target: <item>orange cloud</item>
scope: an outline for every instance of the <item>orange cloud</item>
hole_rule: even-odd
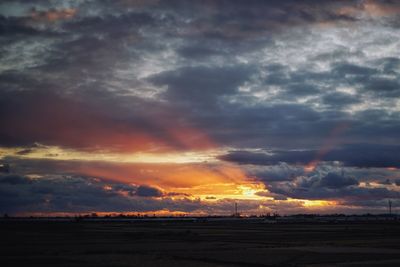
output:
[[[346,6],[340,7],[336,12],[340,15],[353,16],[351,17],[357,16],[363,14],[363,13],[373,17],[379,17],[390,16],[400,14],[400,4],[386,3],[382,1],[370,0],[366,0],[361,2],[358,6]]]
[[[166,130],[174,139],[179,141],[180,145],[189,150],[194,149],[206,149],[215,148],[216,144],[203,132],[197,129],[188,127],[181,127],[177,126],[175,127],[167,127]]]
[[[208,184],[232,183],[239,184],[248,178],[244,174],[238,167],[227,164],[215,164],[211,165],[205,164],[103,164],[90,163],[86,164],[82,164],[74,170],[78,173],[96,177],[101,177],[115,180],[119,182],[141,184],[148,184],[154,186],[158,186],[168,190],[176,188],[188,188]]]
[[[1,118],[0,123],[8,126],[0,128],[0,135],[10,137],[11,142],[33,143],[38,142],[45,145],[74,148],[79,150],[104,151],[117,151],[122,153],[154,151],[189,151],[210,149],[217,147],[204,131],[191,126],[187,123],[180,121],[180,116],[173,114],[167,110],[160,110],[152,114],[144,113],[138,114],[132,118],[121,119],[115,118],[107,112],[89,104],[85,104],[73,99],[56,95],[51,92],[32,93],[22,92],[14,96],[18,100],[15,104],[4,107],[9,115]]]
[[[364,11],[373,16],[388,16],[398,14],[400,14],[400,5],[398,4],[391,4],[385,3],[382,1],[370,0],[368,0],[363,2]]]
[[[159,188],[166,192],[173,192],[178,193],[177,197],[182,196],[207,200],[207,197],[213,196],[213,200],[226,198],[247,199],[261,199],[264,197],[257,196],[257,192],[265,189],[264,184],[251,179],[238,167],[234,165],[223,163],[205,164],[198,163],[194,164],[106,164],[83,164],[74,170],[74,172],[85,175],[110,179],[115,181],[129,184],[146,185]]]
[[[52,22],[60,20],[64,20],[73,18],[77,13],[77,9],[73,8],[66,8],[68,9],[55,10],[41,11],[33,10],[30,15],[30,18],[37,21],[47,21]]]

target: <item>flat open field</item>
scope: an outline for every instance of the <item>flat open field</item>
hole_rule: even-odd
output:
[[[366,224],[266,224],[241,221],[215,222],[175,222],[0,222],[1,231],[0,266],[7,266],[400,266],[400,224]]]

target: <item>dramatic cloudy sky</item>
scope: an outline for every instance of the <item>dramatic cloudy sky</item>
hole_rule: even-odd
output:
[[[211,0],[197,1],[175,0],[114,0],[14,1],[0,2],[0,165],[0,212],[11,214],[58,214],[92,212],[137,212],[163,214],[232,214],[235,201],[244,214],[319,212],[323,213],[342,212],[347,213],[386,212],[389,198],[397,211],[400,200],[400,1],[394,0],[278,0]]]

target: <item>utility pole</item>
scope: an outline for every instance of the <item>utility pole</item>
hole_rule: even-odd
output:
[[[237,217],[238,217],[238,211],[237,202],[235,202],[235,211],[234,216]]]

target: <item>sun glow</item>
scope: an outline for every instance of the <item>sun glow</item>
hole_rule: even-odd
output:
[[[39,159],[62,160],[96,161],[102,161],[124,163],[183,163],[206,162],[210,162],[217,161],[216,157],[223,154],[225,150],[213,150],[181,152],[172,152],[154,153],[146,152],[124,153],[117,153],[106,151],[99,151],[89,152],[63,148],[55,146],[40,146],[33,149],[20,147],[21,148],[0,148],[0,159],[6,157],[12,157],[24,159]]]
[[[62,161],[80,161],[85,162],[74,172],[94,177],[100,177],[130,184],[134,181],[136,185],[145,184],[159,188],[164,194],[160,199],[166,198],[176,201],[187,199],[194,201],[199,201],[213,205],[225,200],[240,201],[253,201],[258,203],[258,210],[253,210],[256,214],[271,210],[269,206],[273,203],[279,203],[283,205],[293,205],[310,210],[326,209],[330,207],[334,208],[338,204],[334,201],[295,199],[277,201],[270,197],[256,193],[268,191],[263,183],[249,178],[240,166],[219,161],[218,156],[226,153],[226,149],[200,151],[152,153],[147,152],[125,153],[115,153],[107,151],[94,152],[69,149],[53,146],[37,145],[31,149],[22,147],[14,148],[0,148],[0,159],[11,157],[22,159],[40,159]],[[182,215],[169,210],[161,210],[148,213],[159,215]],[[312,172],[316,167],[319,161],[313,161],[304,167],[306,172]],[[112,191],[114,187],[105,184],[103,190]],[[131,197],[127,192],[119,192],[126,197]]]
[[[337,202],[335,201],[317,200],[299,200],[301,201],[303,206],[309,208],[327,207],[332,206],[336,206],[337,204]]]
[[[174,191],[180,193],[184,196],[186,194],[190,194],[190,197],[194,199],[200,199],[209,202],[213,202],[224,199],[252,200],[264,200],[266,197],[259,196],[255,193],[265,189],[265,186],[261,183],[255,183],[244,180],[239,183],[233,183],[229,182],[204,184],[196,186],[185,188],[175,188]]]

